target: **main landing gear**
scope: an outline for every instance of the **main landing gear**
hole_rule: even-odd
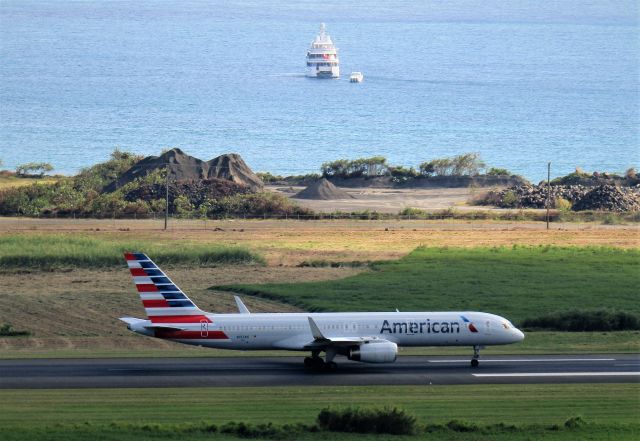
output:
[[[326,356],[324,361],[319,355],[319,351],[313,351],[311,357],[304,357],[304,364],[305,368],[312,369],[318,371],[325,370],[323,371],[328,371],[337,369],[337,364],[333,360],[336,354],[335,351],[327,350]]]
[[[476,369],[479,365],[480,349],[482,348],[478,345],[474,345],[476,346],[473,346],[474,352],[473,357],[471,360],[471,367]]]

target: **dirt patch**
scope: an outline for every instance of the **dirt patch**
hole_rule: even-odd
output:
[[[477,209],[477,207],[465,207],[467,201],[477,194],[488,189],[468,188],[432,188],[428,189],[370,188],[352,188],[334,187],[345,194],[341,197],[316,197],[300,198],[300,194],[306,194],[308,190],[301,187],[282,188],[277,186],[268,186],[266,190],[294,198],[298,204],[315,211],[329,213],[339,211],[343,212],[374,211],[382,213],[397,213],[406,208],[416,208],[428,211],[452,208],[465,209]],[[319,192],[309,191],[312,196]],[[292,196],[292,192],[297,192],[296,196]]]
[[[75,347],[78,338],[108,337],[123,337],[132,335],[118,318],[124,316],[144,317],[144,312],[127,268],[116,270],[76,270],[65,272],[0,273],[0,283],[12,289],[0,295],[0,323],[11,323],[17,328],[30,331],[33,338],[17,338],[5,339],[6,344],[27,346],[36,348],[49,342],[60,348]],[[238,312],[231,294],[208,290],[210,286],[219,284],[315,281],[339,278],[354,274],[359,270],[348,268],[314,268],[239,266],[230,265],[216,268],[183,268],[171,267],[163,268],[182,289],[204,310],[215,312]],[[245,298],[247,308],[255,312],[290,312],[298,310],[292,306],[255,298]]]

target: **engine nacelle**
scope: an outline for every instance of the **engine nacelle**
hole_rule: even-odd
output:
[[[391,363],[396,361],[398,350],[397,344],[392,342],[373,342],[362,344],[359,346],[350,350],[348,357],[351,360],[369,363]]]

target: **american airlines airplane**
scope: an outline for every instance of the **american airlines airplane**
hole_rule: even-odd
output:
[[[473,346],[472,368],[479,365],[480,350],[489,345],[503,345],[523,341],[524,334],[503,317],[481,312],[365,312],[341,313],[251,313],[236,295],[235,299],[240,313],[232,314],[216,314],[202,311],[167,276],[151,259],[142,253],[126,253],[125,257],[146,312],[148,320],[129,317],[120,318],[132,332],[191,345],[216,348],[242,350],[271,350],[275,349],[310,352],[312,356],[304,358],[304,365],[309,368],[330,370],[337,367],[334,359],[338,354],[351,360],[369,363],[391,363],[396,360],[399,346]]]

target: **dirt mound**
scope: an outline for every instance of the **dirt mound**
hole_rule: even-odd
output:
[[[328,200],[343,199],[350,199],[354,197],[336,186],[326,179],[322,178],[308,186],[307,188],[301,191],[292,197],[303,199]]]
[[[224,179],[248,187],[255,192],[263,188],[263,182],[255,175],[238,154],[228,154],[222,155],[209,161],[203,161],[187,154],[178,148],[174,148],[158,156],[150,156],[143,159],[134,165],[115,181],[105,187],[102,191],[111,192],[136,179],[147,175],[157,170],[163,170],[168,167],[170,181],[196,181],[208,179]]]
[[[601,210],[622,212],[631,211],[636,211],[640,210],[640,199],[637,194],[622,189],[613,185],[603,185],[597,187],[585,194],[583,198],[576,203],[573,208],[575,210]]]
[[[255,191],[259,190],[263,188],[263,182],[246,164],[239,154],[231,153],[233,154],[225,154],[211,160],[207,163],[209,167],[207,178],[212,178],[223,179],[231,181],[237,184],[244,185]]]

